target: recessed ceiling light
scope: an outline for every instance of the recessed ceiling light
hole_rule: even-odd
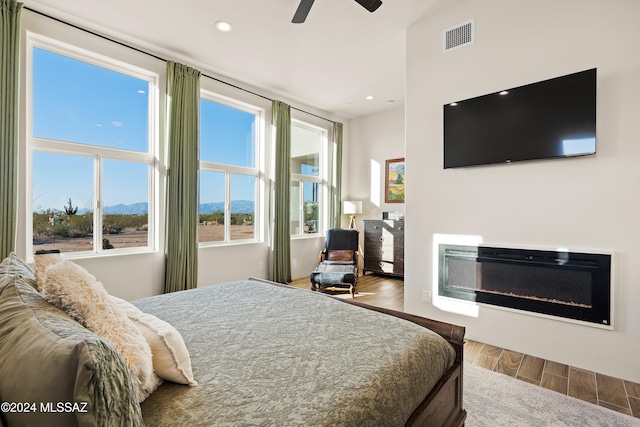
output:
[[[369,100],[373,100],[374,98],[374,96],[373,95],[369,95],[364,99]]]
[[[453,102],[448,105],[452,106],[456,106],[459,104],[457,102]]]
[[[506,91],[502,91],[498,94],[501,95],[506,95],[510,92]]]
[[[215,23],[215,28],[222,32],[228,32],[232,31],[233,27],[231,24],[225,21],[219,21]]]

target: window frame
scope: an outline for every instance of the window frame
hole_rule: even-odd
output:
[[[26,252],[30,258],[34,252],[33,237],[33,153],[40,152],[93,158],[93,198],[92,202],[93,220],[93,248],[88,251],[62,252],[61,256],[71,258],[104,256],[108,254],[139,253],[158,252],[159,234],[159,158],[160,122],[159,89],[161,76],[157,73],[123,61],[28,31],[26,43],[26,101],[27,107],[25,116],[26,170],[27,185],[26,190]],[[34,92],[33,83],[34,71],[33,48],[41,49],[148,82],[147,152],[141,152],[38,137],[33,136],[33,98]],[[127,248],[115,248],[106,250],[102,248],[103,205],[102,198],[103,178],[102,159],[148,164],[148,226],[147,245]]]
[[[291,181],[290,190],[295,182],[299,182],[300,195],[299,199],[300,203],[297,208],[299,214],[298,218],[300,223],[300,233],[293,233],[290,228],[290,238],[297,239],[324,236],[326,232],[328,224],[329,209],[327,201],[329,200],[328,193],[329,140],[329,129],[295,118],[291,118],[291,126],[297,126],[311,131],[318,132],[320,140],[320,145],[318,153],[319,171],[318,176],[307,175],[300,173],[291,173]],[[304,182],[319,183],[318,199],[318,230],[314,233],[304,233]],[[290,206],[291,212],[295,210]],[[291,197],[291,203],[293,203],[293,197]]]
[[[265,109],[212,91],[201,87],[200,94],[200,99],[216,103],[251,114],[255,116],[254,154],[254,167],[241,166],[209,161],[199,160],[199,173],[206,172],[224,173],[224,232],[222,241],[198,242],[198,247],[201,248],[259,242],[263,241],[262,227],[264,214],[261,196],[264,190],[264,176],[262,162],[265,133],[264,126]],[[231,239],[231,175],[242,175],[255,177],[254,198],[254,216],[253,221],[254,233],[253,238],[243,239]],[[201,197],[199,181],[198,186],[198,217]]]

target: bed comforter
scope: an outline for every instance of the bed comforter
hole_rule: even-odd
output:
[[[407,321],[352,305],[309,291],[248,280],[232,282],[143,299],[135,303],[139,308],[172,324],[182,335],[190,353],[193,371],[198,385],[193,387],[166,382],[141,404],[145,425],[150,426],[402,426],[438,380],[454,362],[455,353],[450,344],[436,333]]]

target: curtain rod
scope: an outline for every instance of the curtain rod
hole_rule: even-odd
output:
[[[52,16],[26,6],[22,7],[27,10],[76,29],[108,41],[157,59],[164,62],[168,62],[168,60],[162,57],[116,40],[88,29]],[[266,96],[215,77],[202,73],[202,76],[226,85],[272,102],[274,100]],[[293,106],[289,107],[295,110],[335,124],[336,122],[321,116]]]

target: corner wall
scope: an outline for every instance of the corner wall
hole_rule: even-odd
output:
[[[466,326],[468,338],[640,383],[640,368],[636,360],[640,350],[640,289],[635,282],[640,278],[640,246],[636,241],[640,233],[638,185],[640,178],[640,57],[638,53],[640,3],[633,0],[602,1],[584,0],[517,2],[506,0],[470,0],[460,6],[412,25],[407,32],[407,81],[406,126],[407,188],[406,219],[410,232],[405,239],[405,311]],[[434,233],[479,236],[484,242],[514,246],[614,251],[614,331],[610,331],[481,306],[476,317],[451,313],[421,301],[422,290],[437,290],[432,263]],[[598,67],[597,154],[589,157],[443,170],[443,104],[591,68]],[[442,31],[474,18],[476,26],[475,44],[446,53],[442,53]]]

